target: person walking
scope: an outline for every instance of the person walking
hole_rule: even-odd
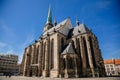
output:
[[[9,73],[9,79],[11,77],[11,73]]]
[[[6,78],[7,78],[8,74],[9,73],[5,73]]]

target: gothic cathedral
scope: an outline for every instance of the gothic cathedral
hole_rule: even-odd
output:
[[[55,20],[53,24],[52,23],[52,17],[51,8],[49,8],[47,20],[46,24],[45,24],[43,32],[39,39],[36,42],[31,45],[25,48],[25,49],[22,62],[21,64],[23,76],[30,76],[49,77],[61,77],[65,78],[76,77],[76,78],[81,77],[90,77],[105,76],[105,70],[103,60],[99,46],[97,38],[93,32],[87,28],[85,24],[80,24],[78,20],[76,20],[76,26],[73,28],[70,18],[65,19],[65,20],[58,24],[57,23]]]

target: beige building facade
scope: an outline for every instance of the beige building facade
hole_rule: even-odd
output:
[[[44,27],[43,33],[37,41],[31,45],[25,48],[25,49],[22,62],[21,64],[21,68],[24,76],[33,76],[52,77],[63,77],[67,78],[72,77],[88,77],[105,76],[105,70],[102,56],[101,55],[101,50],[100,52],[98,41],[96,36],[92,32],[92,31],[87,28],[85,24],[80,24],[78,20],[76,20],[76,27],[73,28],[70,18],[65,19],[65,20],[58,24],[57,23],[55,20],[53,24],[52,25],[52,20],[51,9],[49,8],[47,21]]]
[[[17,55],[9,54],[0,54],[0,73],[6,75],[4,74],[8,74],[8,73],[13,75],[17,73],[19,73],[18,64],[18,56]]]
[[[120,59],[110,59],[108,60],[104,60],[105,68],[107,77],[108,76],[120,76]]]

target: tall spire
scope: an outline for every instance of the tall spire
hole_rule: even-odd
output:
[[[49,4],[49,8],[47,20],[46,24],[51,23],[52,25],[52,17],[51,6]]]
[[[52,21],[52,17],[51,6],[49,6],[48,15],[46,23],[44,28],[44,32],[48,30],[53,27]]]

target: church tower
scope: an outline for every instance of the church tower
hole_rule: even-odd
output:
[[[47,21],[44,28],[43,32],[44,32],[48,30],[53,27],[52,21],[52,17],[51,6],[49,6],[48,14]]]

